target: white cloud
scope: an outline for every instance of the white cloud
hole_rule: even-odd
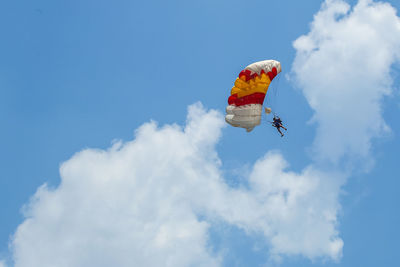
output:
[[[310,166],[306,168],[299,174],[286,171],[287,164],[280,154],[268,153],[265,158],[257,162],[249,178],[251,191],[251,197],[256,199],[257,205],[253,205],[243,208],[255,212],[254,216],[245,216],[250,220],[246,223],[255,229],[261,229],[272,245],[272,254],[279,255],[283,254],[290,255],[303,255],[311,259],[326,256],[336,260],[340,259],[343,242],[339,237],[336,229],[337,223],[337,213],[339,209],[338,198],[340,187],[344,180],[341,174],[326,174]],[[257,208],[251,210],[251,206]]]
[[[309,33],[298,38],[294,43],[296,54],[293,70],[297,81],[311,107],[315,111],[313,121],[318,124],[317,135],[314,144],[315,158],[337,162],[349,155],[353,159],[357,157],[362,160],[367,160],[371,149],[371,139],[381,135],[390,130],[382,117],[382,97],[391,94],[392,79],[390,75],[390,66],[400,58],[400,20],[394,8],[385,3],[362,0],[351,10],[348,4],[340,0],[327,0],[321,9],[315,16]]]
[[[221,174],[219,160],[214,147],[219,138],[224,122],[221,114],[213,110],[206,112],[200,104],[190,106],[187,124],[184,130],[176,125],[169,125],[159,128],[153,123],[147,123],[138,129],[135,140],[124,144],[116,143],[107,151],[90,149],[81,151],[61,166],[61,183],[55,190],[42,185],[26,209],[26,220],[17,228],[12,245],[16,267],[78,266],[218,266],[221,262],[221,256],[212,252],[208,243],[208,231],[212,222],[221,221],[240,228],[251,234],[262,235],[271,245],[272,254],[278,256],[282,254],[301,254],[309,258],[328,257],[336,259],[340,256],[342,244],[336,229],[336,215],[339,208],[337,197],[341,179],[326,175],[310,167],[305,169],[301,174],[286,171],[287,164],[279,153],[269,153],[256,163],[249,178],[249,188],[232,188],[226,185]]]

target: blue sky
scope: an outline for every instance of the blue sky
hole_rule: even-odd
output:
[[[245,190],[249,183],[259,184],[263,175],[253,174],[255,162],[269,163],[277,155],[277,167],[265,167],[265,177],[278,170],[276,180],[292,175],[287,183],[311,182],[303,171],[309,167],[322,175],[314,175],[323,184],[325,175],[330,184],[321,194],[311,194],[294,206],[301,213],[291,221],[283,221],[290,226],[320,217],[301,217],[310,205],[320,201],[325,204],[321,209],[333,211],[335,222],[316,220],[315,225],[323,227],[321,234],[344,242],[341,251],[329,253],[329,240],[311,240],[309,250],[302,250],[301,243],[288,247],[274,244],[274,235],[267,232],[273,223],[267,218],[261,228],[241,210],[197,199],[179,198],[168,184],[158,187],[164,177],[162,173],[152,173],[155,182],[147,188],[150,200],[155,196],[188,201],[190,207],[170,211],[187,215],[174,217],[175,223],[166,224],[164,215],[155,216],[161,230],[185,222],[184,217],[193,219],[199,234],[191,237],[201,253],[182,250],[187,259],[178,254],[171,262],[178,262],[175,266],[214,264],[224,266],[355,266],[396,266],[400,221],[397,157],[399,146],[399,46],[396,39],[400,31],[390,18],[376,24],[362,13],[344,12],[337,20],[353,18],[357,23],[343,27],[320,20],[313,32],[311,24],[324,1],[201,1],[116,1],[65,1],[17,1],[0,3],[0,120],[1,124],[0,229],[0,257],[10,266],[64,266],[51,257],[72,259],[65,249],[47,251],[55,241],[64,243],[52,235],[72,225],[84,225],[82,233],[92,233],[86,238],[101,236],[109,230],[108,240],[120,244],[126,242],[133,255],[142,251],[111,230],[117,222],[104,220],[104,227],[87,230],[95,218],[110,215],[98,207],[99,217],[80,217],[79,212],[61,213],[58,223],[49,224],[50,206],[53,202],[56,210],[65,210],[65,202],[47,200],[48,193],[57,198],[65,178],[65,199],[72,199],[81,190],[87,192],[89,203],[98,204],[97,194],[113,199],[124,187],[132,189],[132,194],[140,194],[142,189],[131,184],[131,180],[146,181],[147,173],[129,178],[132,172],[141,168],[130,161],[96,161],[91,155],[103,150],[108,156],[110,146],[119,140],[126,149],[143,141],[143,159],[164,155],[168,143],[157,144],[167,136],[181,136],[183,130],[179,127],[163,133],[163,125],[191,125],[187,107],[200,102],[190,114],[199,113],[200,119],[192,119],[194,128],[205,125],[198,133],[185,133],[189,141],[198,137],[203,142],[190,144],[198,148],[189,152],[176,140],[177,150],[198,160],[210,168],[193,167],[189,172],[199,175],[210,170],[221,179],[215,185],[222,193],[215,193],[215,201],[242,194],[270,212],[269,204],[258,202],[262,189]],[[265,122],[250,133],[220,123],[233,82],[240,70],[253,61],[275,59],[281,62],[283,70],[278,80],[270,85],[277,88],[276,109],[289,129],[283,139]],[[343,94],[330,94],[333,88],[317,86],[338,73],[326,71],[337,63],[329,57],[336,52],[345,57],[344,62],[355,62],[351,71],[337,69],[345,84]],[[367,43],[382,50],[364,50],[361,36],[360,46],[345,29],[363,30],[358,25],[370,26],[386,46],[372,38]],[[104,190],[98,170],[109,165],[117,170],[114,195]],[[90,255],[104,252],[100,244],[87,247],[87,257],[74,259],[74,266],[101,266]],[[207,194],[197,192],[192,183],[184,182],[186,169],[178,171],[166,179],[179,188],[179,183],[189,187],[193,196],[206,198]],[[371,80],[364,78],[366,65],[357,61],[386,51],[390,51],[377,61]],[[151,210],[152,204],[134,199],[115,201],[127,208],[114,211],[122,214],[133,206],[140,210]],[[368,7],[376,14],[400,7],[399,1],[387,1],[391,6],[370,2]],[[174,239],[161,249],[149,246],[149,251],[162,259],[173,252]],[[112,253],[103,262],[118,266],[129,266],[130,260]],[[330,96],[339,103],[338,120],[328,108]],[[273,228],[278,235],[293,237],[291,228]],[[162,129],[150,130],[138,127],[155,120]],[[36,242],[42,245],[41,259],[35,259],[32,254],[39,253],[30,247]],[[367,110],[362,101],[365,95],[370,95],[374,106]],[[152,223],[143,219],[142,213],[132,213],[126,218]],[[159,159],[174,171],[179,169],[175,162]],[[50,188],[36,195],[36,202],[30,200],[44,183]],[[319,25],[335,33],[326,38]],[[328,10],[343,1],[327,1]],[[278,163],[286,161],[289,170],[280,170]],[[308,36],[307,42],[293,44],[301,36]],[[67,161],[65,173],[60,176],[60,165]],[[224,213],[226,209],[239,214],[237,218]],[[119,173],[120,164],[127,167],[127,173]],[[340,50],[334,40],[349,47]],[[164,188],[167,193],[158,195],[156,188]],[[325,202],[323,193],[335,194]],[[75,153],[90,148],[87,156]],[[350,121],[346,121],[341,112],[349,113]],[[333,129],[339,129],[339,135],[330,135]],[[112,179],[103,186],[115,186]],[[37,226],[29,226],[27,216]],[[54,232],[42,230],[52,225]],[[349,105],[341,105],[349,99],[354,99]],[[349,5],[355,6],[358,1],[348,1]],[[260,221],[266,217],[253,214]],[[104,246],[105,251],[113,252],[112,248]],[[155,139],[140,138],[147,134]],[[140,233],[141,227],[131,228]],[[317,248],[327,245],[327,250]],[[70,235],[73,244],[75,235]],[[306,234],[298,239],[307,239]]]

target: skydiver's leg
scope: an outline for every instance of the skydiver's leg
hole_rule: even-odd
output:
[[[278,132],[282,135],[280,136],[283,137],[285,135],[281,132],[280,127],[277,127]]]
[[[288,130],[281,124],[278,126],[282,128],[285,130]]]

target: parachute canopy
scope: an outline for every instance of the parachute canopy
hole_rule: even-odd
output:
[[[261,121],[262,107],[266,93],[271,82],[277,74],[281,72],[281,66],[280,62],[273,60],[265,60],[250,64],[240,72],[231,91],[231,95],[228,99],[228,105],[226,109],[227,114],[225,118],[226,122],[235,127],[245,128],[249,132],[256,126],[260,124]]]

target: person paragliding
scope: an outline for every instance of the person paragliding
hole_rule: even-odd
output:
[[[287,129],[283,126],[282,121],[279,117],[274,115],[273,122],[272,121],[272,126],[276,128],[281,135],[282,138],[285,135],[281,132],[280,128],[282,128],[286,131]]]

